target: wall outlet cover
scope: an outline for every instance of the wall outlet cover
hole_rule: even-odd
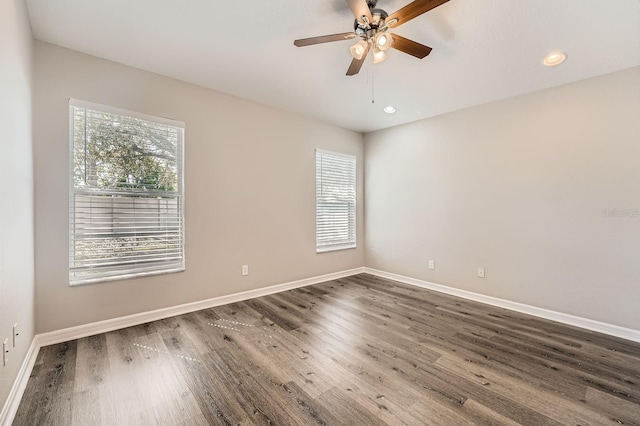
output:
[[[18,323],[15,323],[13,326],[13,347],[15,348],[17,344],[17,338],[19,335],[18,327]]]
[[[2,350],[2,354],[3,366],[6,366],[8,362],[8,353],[9,349],[8,344],[8,338],[7,338],[3,341]]]

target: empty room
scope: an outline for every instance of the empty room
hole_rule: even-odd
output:
[[[251,0],[231,2],[204,0],[0,0],[0,425],[640,425],[640,0]]]

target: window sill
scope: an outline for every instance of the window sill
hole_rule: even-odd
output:
[[[330,252],[337,251],[353,249],[357,248],[356,244],[350,244],[346,245],[347,244],[343,245],[329,246],[320,248],[316,248],[316,252],[317,254]]]
[[[109,277],[91,278],[70,281],[69,286],[73,287],[94,284],[96,284],[113,281],[125,280],[151,276],[169,274],[183,272],[185,271],[185,267],[183,266],[181,267],[163,270],[143,272],[137,273],[131,273],[123,275],[113,276]]]

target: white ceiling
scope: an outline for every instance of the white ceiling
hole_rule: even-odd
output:
[[[353,41],[343,41],[300,48],[293,46],[293,39],[353,31],[353,15],[344,0],[108,0],[27,0],[34,34],[37,39],[185,81],[361,132],[368,132],[452,111],[640,65],[640,0],[452,0],[392,31],[432,47],[434,51],[422,61],[391,48],[387,61],[374,65],[368,60],[357,77],[344,76],[351,60],[349,48]],[[542,67],[541,58],[553,49],[568,52],[568,61],[556,68]],[[377,7],[391,13],[407,4],[409,0],[379,0]],[[391,103],[399,112],[388,116],[381,109]],[[372,105],[372,87],[376,101]]]

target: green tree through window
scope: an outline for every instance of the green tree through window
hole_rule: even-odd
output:
[[[127,277],[144,274],[184,270],[183,241],[183,215],[182,160],[183,126],[152,117],[141,117],[137,114],[115,111],[108,107],[88,106],[77,100],[70,104],[71,124],[72,164],[70,278],[72,284]]]

